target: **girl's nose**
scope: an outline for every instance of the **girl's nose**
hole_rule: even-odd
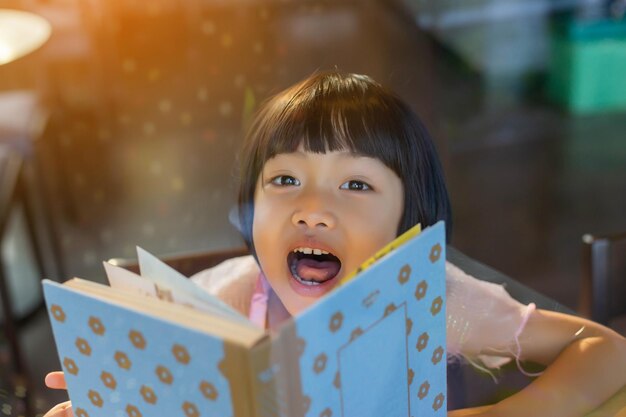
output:
[[[321,208],[311,208],[307,209],[300,209],[295,212],[292,217],[292,223],[298,227],[303,227],[307,229],[331,229],[335,227],[336,223],[335,216],[328,210]]]

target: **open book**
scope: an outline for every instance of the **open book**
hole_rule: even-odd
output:
[[[243,316],[146,252],[139,251],[141,276],[107,265],[111,287],[80,279],[73,279],[61,284],[44,279],[44,294],[75,417],[147,417],[151,416],[212,417],[310,417],[385,417],[446,416],[445,225],[441,222],[412,237],[401,236],[391,251],[322,298],[318,302],[271,333],[254,325]]]

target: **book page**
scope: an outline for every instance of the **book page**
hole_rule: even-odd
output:
[[[110,286],[130,293],[143,295],[191,308],[200,311],[233,320],[232,314],[220,307],[189,295],[176,289],[167,288],[121,267],[105,262],[103,262]],[[240,317],[234,317],[234,320],[246,325],[254,325],[248,319],[240,320]]]
[[[163,262],[153,255],[141,248],[137,246],[138,259],[142,278],[149,280],[155,283],[159,288],[168,290],[176,294],[180,298],[184,296],[186,300],[194,299],[203,303],[214,311],[220,311],[220,315],[227,316],[235,320],[252,324],[245,316],[218,298],[208,293],[186,277]]]

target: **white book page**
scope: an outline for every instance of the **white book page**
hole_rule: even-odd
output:
[[[155,297],[176,303],[189,306],[195,309],[223,317],[232,319],[238,322],[254,326],[245,316],[218,298],[208,293],[186,277],[146,251],[137,247],[141,276],[119,267],[105,263],[105,267],[111,286]]]
[[[228,318],[221,310],[187,295],[183,293],[179,293],[174,290],[161,286],[143,277],[121,267],[105,262],[103,262],[110,286],[113,288],[124,290],[125,292],[147,296],[160,299],[169,302],[189,307],[201,311]]]

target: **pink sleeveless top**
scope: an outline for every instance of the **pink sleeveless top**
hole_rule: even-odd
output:
[[[271,288],[264,275],[261,272],[258,276],[255,288],[251,298],[248,317],[253,323],[262,328],[266,328],[267,314],[269,295]]]
[[[511,359],[482,355],[486,348],[495,348],[508,351],[511,357],[517,360],[521,355],[521,348],[519,338],[535,308],[535,304],[524,305],[513,299],[502,286],[478,280],[448,262],[446,266],[446,284],[447,348],[449,356],[471,358],[478,361],[486,368],[497,368]],[[267,280],[261,272],[253,258],[251,256],[232,259],[195,275],[191,278],[208,292],[215,295],[249,317],[252,322],[261,328],[268,328],[268,301],[272,290]]]

